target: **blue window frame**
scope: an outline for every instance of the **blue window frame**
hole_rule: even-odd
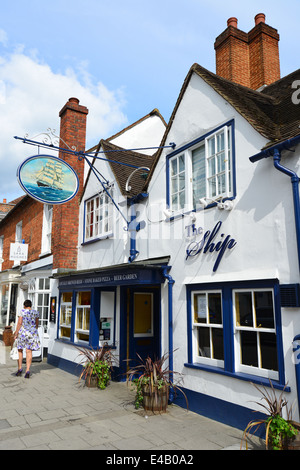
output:
[[[269,378],[279,389],[285,385],[284,359],[283,354],[279,285],[278,280],[267,280],[263,281],[240,281],[229,283],[187,285],[188,362],[184,365],[191,368],[202,369],[258,383],[269,384]]]
[[[113,347],[115,346],[116,304],[116,291],[114,287],[108,288],[74,289],[64,290],[60,292],[57,338],[68,343],[95,348],[101,346],[104,342]]]
[[[235,158],[234,119],[202,136],[184,146],[177,149],[168,155],[166,164],[167,190],[166,198],[168,207],[173,211],[175,215],[184,211],[196,210],[201,207],[199,200],[204,198],[207,202],[207,205],[215,204],[217,200],[234,199],[236,194]]]

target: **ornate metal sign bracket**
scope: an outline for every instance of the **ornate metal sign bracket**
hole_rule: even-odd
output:
[[[89,153],[82,151],[78,151],[74,145],[72,148],[57,135],[55,129],[48,128],[46,132],[38,134],[33,139],[29,139],[27,134],[23,137],[14,136],[15,139],[20,140],[24,143],[38,147],[38,154],[40,147],[76,156],[80,160],[85,159],[85,161],[99,182],[114,206],[118,211],[126,223],[125,231],[132,232],[130,228],[135,221],[135,217],[131,216],[131,220],[129,222],[118,206],[109,191],[109,182],[94,166],[91,162],[88,157],[106,161],[107,162],[113,163],[132,168],[133,170],[129,176],[126,183],[126,192],[130,192],[131,188],[129,184],[130,180],[135,172],[142,170],[149,172],[151,168],[145,167],[141,167],[127,163],[121,162],[103,157],[99,157],[99,154],[115,153],[120,151],[119,150],[97,151],[93,153]],[[156,147],[149,147],[129,149],[122,149],[122,151],[132,151],[157,150],[167,148],[175,149],[176,144],[172,142],[169,145]],[[135,248],[135,234],[131,239],[131,255],[129,259],[129,263],[133,261],[138,253]],[[138,223],[134,231],[136,233],[141,227]],[[42,141],[33,140],[39,137],[42,137]],[[65,146],[61,147],[61,143]]]

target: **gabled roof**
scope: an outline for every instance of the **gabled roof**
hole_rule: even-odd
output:
[[[9,219],[9,218],[15,211],[18,208],[23,204],[26,204],[27,200],[28,202],[32,200],[29,195],[25,194],[25,195],[19,197],[9,203],[10,204],[12,204],[12,207],[0,221],[0,226],[5,225]]]
[[[228,80],[209,71],[195,62],[190,69],[185,79],[173,111],[161,142],[161,147],[166,146],[166,141],[181,102],[193,74],[197,75],[202,79],[230,104],[234,107],[239,114],[244,117],[255,130],[269,141],[265,147],[268,147],[300,134],[300,106],[295,105],[292,100],[293,89],[292,84],[295,80],[300,79],[300,69],[267,86],[261,91],[257,91]],[[117,164],[110,164],[123,195],[131,196],[142,190],[146,190],[162,151],[158,150],[152,157],[134,152],[125,152],[122,148],[114,146],[110,141],[148,117],[148,115],[109,139],[100,141],[92,150],[99,151],[102,144],[104,150],[118,150],[112,159],[140,166],[146,166],[151,169],[145,182],[141,177],[140,172],[133,175],[132,193],[126,193],[125,186],[128,177],[133,170]],[[107,153],[106,157],[110,159],[112,154]],[[153,113],[158,111],[154,109]]]
[[[226,79],[211,72],[198,64],[195,63],[189,71],[186,77],[162,140],[161,146],[164,146],[168,135],[185,92],[189,84],[192,75],[195,74],[199,76],[242,115],[256,131],[269,140],[267,147],[283,141],[300,134],[300,106],[295,105],[292,101],[292,84],[296,79],[300,79],[300,69],[270,85],[265,87],[262,91],[256,91]],[[163,150],[159,150],[146,183],[148,185],[162,151]]]
[[[148,173],[144,170],[140,170],[135,172],[134,168],[115,163],[109,162],[117,182],[120,188],[122,195],[131,197],[140,193],[145,185],[145,181],[148,175]],[[104,152],[107,159],[133,165],[139,167],[144,167],[151,168],[155,160],[155,154],[151,156],[129,150],[126,150],[113,144],[107,140],[101,140],[100,145]],[[125,189],[126,183],[132,173],[132,177],[129,183],[132,189],[128,193]]]
[[[300,68],[292,73],[273,83],[263,89],[261,93],[268,96],[272,97],[275,101],[273,117],[275,125],[277,129],[277,141],[270,142],[268,145],[269,146],[296,136],[300,134],[300,106],[294,103],[292,99],[292,95],[295,90],[292,86],[295,81],[300,79]]]
[[[111,142],[148,119],[156,115],[162,122],[165,127],[168,126],[157,108],[155,108],[149,113],[116,134],[106,139],[101,139],[98,144],[91,148],[85,153],[94,153],[97,158],[97,156],[101,148],[104,152],[101,157],[105,157],[109,160],[115,160],[124,163],[128,163],[137,166],[151,168],[156,158],[157,151],[152,155],[147,155],[131,150],[129,151],[115,145]],[[130,180],[131,191],[127,192],[125,188],[127,180],[130,175],[135,169],[114,163],[108,162],[111,167],[121,192],[123,196],[131,197],[140,193],[145,185],[146,176],[145,171],[142,170],[133,174],[133,176]],[[89,168],[81,198],[83,198],[88,182],[92,170]],[[91,164],[95,164],[96,159],[94,158]],[[157,142],[157,146],[161,143]]]
[[[129,130],[132,129],[140,124],[144,121],[152,116],[158,116],[166,127],[167,127],[167,123],[165,121],[163,117],[157,108],[155,108],[149,113],[135,122],[131,124],[117,133],[110,137],[105,139],[107,141],[111,141],[115,139],[125,133]],[[91,153],[97,151],[99,151],[102,139],[100,139],[99,143],[93,147],[89,150],[86,152]]]

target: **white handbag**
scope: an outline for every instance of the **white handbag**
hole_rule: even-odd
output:
[[[18,360],[19,358],[18,350],[16,346],[16,342],[15,342],[12,349],[11,348],[10,357],[12,360]]]

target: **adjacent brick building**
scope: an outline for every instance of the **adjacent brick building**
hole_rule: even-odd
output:
[[[59,156],[73,167],[77,174],[79,181],[79,190],[75,198],[66,204],[58,205],[43,204],[27,195],[25,195],[10,203],[4,201],[0,205],[0,212],[6,214],[0,222],[0,336],[3,331],[4,327],[16,321],[16,316],[26,298],[30,298],[40,313],[42,327],[43,325],[47,346],[47,337],[49,326],[49,316],[50,296],[55,294],[55,283],[50,279],[54,270],[55,271],[76,269],[77,262],[78,214],[80,197],[82,192],[84,173],[84,161],[76,156],[61,153]],[[61,118],[60,139],[60,148],[75,148],[79,152],[85,150],[86,118],[88,111],[86,107],[79,105],[78,98],[70,98],[59,114]],[[14,261],[9,259],[11,243],[21,242],[28,246],[27,261]]]
[[[79,181],[79,189],[76,196],[66,204],[54,206],[53,211],[53,217],[52,246],[56,248],[53,252],[53,269],[59,271],[76,269],[77,265],[78,224],[79,212],[79,203],[83,189],[84,179],[84,160],[74,155],[61,152],[59,157],[71,165],[77,174]],[[89,109],[79,104],[78,98],[70,98],[60,112],[59,115],[61,119],[60,136],[60,146],[66,148],[76,148],[77,153],[85,151],[86,127],[86,120]]]

